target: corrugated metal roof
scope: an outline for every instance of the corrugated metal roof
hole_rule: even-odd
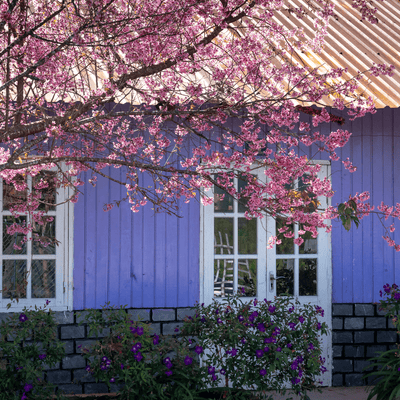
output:
[[[335,11],[336,17],[331,17],[323,51],[317,54],[311,51],[304,53],[297,53],[303,63],[312,68],[320,68],[321,71],[339,67],[348,68],[348,72],[343,77],[349,80],[359,72],[363,72],[369,69],[373,64],[391,64],[395,66],[394,75],[376,77],[367,72],[364,79],[360,81],[360,93],[364,93],[365,97],[373,97],[376,108],[383,108],[387,106],[394,108],[400,107],[400,0],[375,1],[374,5],[379,9],[375,15],[379,21],[376,25],[361,19],[360,11],[352,7],[352,0],[331,0],[335,5]],[[100,64],[96,66],[89,64],[76,66],[73,70],[78,76],[87,81],[90,88],[101,87],[104,79],[108,77],[106,68]],[[302,26],[306,39],[313,39],[315,31],[312,18],[306,17],[300,20],[286,11],[275,15],[275,21],[290,29]],[[126,89],[117,97],[120,102],[128,102],[136,104],[137,100],[130,89]],[[307,9],[307,0],[287,0],[287,6],[297,7],[301,6]],[[188,77],[189,80],[210,80],[206,75],[198,77],[193,75]],[[334,103],[332,98],[325,97],[320,103],[330,106]],[[54,101],[56,97],[52,97],[45,97],[50,101]],[[279,64],[279,59],[273,61]],[[72,100],[68,97],[66,101]]]
[[[343,77],[350,78],[359,71],[363,72],[369,69],[373,63],[395,65],[394,76],[382,76],[376,77],[367,72],[366,78],[360,81],[360,91],[374,99],[377,108],[389,107],[396,108],[400,106],[400,0],[375,1],[374,4],[378,10],[375,15],[378,19],[378,23],[374,24],[361,19],[360,11],[352,7],[352,0],[331,0],[335,5],[336,18],[331,18],[323,51],[319,54],[311,52],[299,55],[303,62],[307,65],[314,68],[322,65],[327,68],[348,67],[348,73]],[[289,28],[301,26],[307,38],[313,38],[314,32],[311,19],[306,17],[300,20],[287,13],[275,17],[277,21]],[[288,4],[297,7],[301,5],[307,9],[306,2],[302,0],[294,1],[290,0]],[[325,99],[326,106],[332,104],[331,99]]]

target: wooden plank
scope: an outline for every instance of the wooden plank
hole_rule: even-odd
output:
[[[178,233],[178,226],[179,218],[174,215],[166,215],[166,225],[167,229],[166,233],[167,239],[165,253],[165,275],[166,273],[165,280],[166,290],[165,307],[178,307],[178,254],[179,250]]]
[[[108,274],[109,258],[110,223],[110,215],[103,210],[104,205],[110,201],[110,180],[99,176],[96,187],[97,195],[96,203],[97,213],[96,217],[97,223],[97,231],[96,240],[97,246],[96,259],[97,257],[96,266],[96,308],[99,308],[104,305],[109,299],[109,278]],[[102,171],[106,174],[110,173],[109,166]]]
[[[97,194],[97,189],[87,185],[84,192],[85,210],[85,250],[82,260],[82,255],[77,254],[75,260],[75,266],[81,265],[84,269],[84,283],[85,287],[84,296],[84,301],[83,308],[96,308],[96,294],[97,288],[96,284],[97,264],[97,215],[98,211]]]
[[[382,199],[383,191],[383,182],[382,178],[383,174],[383,151],[382,122],[381,113],[377,113],[372,120],[373,137],[372,138],[372,159],[373,163],[372,176],[372,188],[371,192],[372,204],[379,205]],[[373,281],[373,290],[372,297],[374,297],[374,293],[382,289],[384,283],[386,283],[383,278],[383,261],[382,254],[386,245],[382,239],[384,233],[383,228],[377,216],[373,215],[373,229],[372,234],[373,246],[372,251],[373,273],[371,277]]]
[[[179,219],[178,226],[178,297],[178,306],[187,306],[188,298],[189,297],[188,290],[189,270],[190,260],[189,243],[188,241],[190,228],[196,229],[195,221],[190,221],[189,216],[189,209],[188,205],[184,203],[183,199],[179,199],[178,201],[181,218]]]
[[[362,240],[362,251],[363,257],[362,268],[364,280],[362,284],[363,288],[363,297],[362,302],[371,302],[373,297],[373,280],[372,243],[373,215],[371,215],[361,220]],[[363,131],[361,147],[362,159],[361,172],[363,185],[362,186],[362,191],[369,191],[371,194],[372,186],[372,172],[373,168],[372,149],[372,114],[367,114],[362,120],[362,133]]]
[[[383,194],[382,199],[385,204],[392,205],[394,204],[394,168],[394,162],[393,158],[394,154],[393,150],[395,144],[393,134],[393,125],[392,112],[388,107],[382,110],[383,136],[382,135],[383,144],[383,168],[382,172],[383,190]],[[394,247],[389,247],[385,241],[383,244],[382,271],[382,277],[385,283],[394,284],[394,254],[395,252]],[[389,218],[388,220],[383,222],[385,227],[389,227],[393,219]],[[376,300],[379,296],[378,294],[381,289],[375,288],[374,297]]]
[[[143,256],[144,248],[143,244],[144,240],[143,229],[145,218],[145,214],[143,209],[139,209],[139,212],[133,214],[133,219],[131,229],[131,261],[132,265],[131,270],[132,277],[131,284],[130,301],[131,307],[138,308],[143,307]],[[139,176],[139,184],[143,184],[143,177]]]
[[[356,225],[352,224],[351,231],[353,256],[351,261],[352,263],[352,281],[353,301],[360,304],[363,300],[364,290],[364,286],[359,283],[364,282],[365,278],[363,264],[364,259],[363,248],[363,232],[360,226],[357,230]],[[363,185],[362,174],[363,163],[362,154],[362,137],[360,133],[362,129],[362,124],[361,119],[356,119],[352,124],[352,132],[353,134],[350,140],[351,141],[352,151],[351,160],[353,165],[357,167],[357,170],[351,174],[352,182],[352,194],[361,193]]]
[[[155,292],[154,291],[155,265],[155,220],[154,211],[151,204],[149,202],[147,205],[139,209],[139,213],[143,213],[143,228],[142,226],[143,238],[142,246],[143,252],[143,269],[142,273],[143,279],[142,293],[143,301],[143,307],[154,307]],[[154,185],[152,181],[147,174],[144,174],[144,186],[146,187]]]
[[[165,307],[166,301],[166,295],[168,288],[166,288],[166,242],[169,246],[168,233],[166,222],[166,216],[164,212],[156,214],[155,219],[155,248],[154,271],[154,287],[155,300],[154,307]]]
[[[86,202],[87,202],[85,194],[86,184],[81,189],[82,193],[79,197],[79,201],[74,206],[74,231],[73,235],[74,247],[74,256],[73,285],[74,289],[71,294],[73,298],[73,310],[82,310],[84,307],[85,281],[86,237],[85,233],[86,229]],[[83,173],[81,177],[83,181],[87,182],[86,173]]]
[[[200,204],[198,200],[194,199],[189,204],[189,247],[189,260],[188,264],[189,268],[188,275],[188,296],[186,305],[179,305],[182,306],[193,306],[195,302],[200,300],[199,271],[200,253],[199,255],[200,247],[199,248],[200,240]]]
[[[109,249],[107,270],[108,280],[108,292],[107,299],[111,305],[121,305],[120,298],[121,250],[121,208],[115,205],[110,211],[106,212],[108,219],[108,224],[109,238],[108,245]],[[109,201],[112,202],[121,198],[120,193],[120,186],[117,182],[110,181],[108,185],[109,187]],[[121,169],[110,168],[110,177],[119,181],[121,177]]]
[[[131,211],[129,202],[127,201],[121,203],[119,210],[120,210],[120,269],[119,292],[121,306],[126,304],[130,307],[132,307],[131,301],[132,283],[134,279],[131,275],[133,272],[132,245],[133,247],[133,223],[134,213]],[[120,195],[123,199],[127,194],[125,187],[121,186],[120,189]],[[125,170],[121,168],[121,179],[125,177]]]

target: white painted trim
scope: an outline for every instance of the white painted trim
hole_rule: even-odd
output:
[[[51,259],[56,260],[56,280],[55,284],[56,292],[56,297],[51,299],[49,307],[55,311],[71,311],[73,307],[73,240],[74,204],[70,202],[57,206],[55,211],[50,211],[48,215],[54,215],[56,219],[56,238],[61,242],[60,246],[56,246],[56,255],[32,255],[29,247],[26,255],[2,255],[1,240],[0,241],[0,268],[2,269],[2,259],[22,259],[27,260],[27,267],[29,272],[31,265],[31,260],[38,259]],[[47,299],[42,298],[38,299],[30,299],[30,291],[31,273],[28,277],[27,299],[21,299],[17,302],[12,302],[11,307],[7,309],[10,299],[3,299],[0,292],[0,312],[20,312],[25,307],[35,306],[42,307]],[[57,202],[61,203],[72,194],[72,189],[68,188],[64,189],[58,189]],[[2,216],[10,213],[2,211],[2,189],[3,183],[0,179],[0,230],[2,233]],[[2,287],[2,274],[0,269],[0,290]],[[65,170],[66,166],[62,164],[62,169]]]

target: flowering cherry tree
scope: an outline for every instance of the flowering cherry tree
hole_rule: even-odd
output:
[[[204,192],[215,185],[238,200],[246,200],[248,218],[269,214],[286,218],[288,224],[299,223],[315,237],[319,228],[329,229],[329,220],[340,216],[346,228],[371,211],[366,193],[354,196],[339,207],[322,208],[313,198],[333,195],[330,181],[316,177],[320,167],[294,151],[295,146],[316,144],[334,160],[338,160],[335,150],[347,144],[351,133],[340,128],[343,118],[310,105],[324,105],[324,99],[331,98],[336,109],[346,109],[349,120],[374,112],[373,100],[357,94],[357,84],[362,74],[346,80],[342,68],[325,71],[304,66],[296,55],[300,52],[321,51],[330,17],[334,15],[334,4],[328,0],[308,0],[301,8],[279,0],[9,0],[0,3],[0,138],[0,177],[16,196],[8,197],[10,210],[15,213],[28,212],[39,222],[46,217],[43,212],[34,213],[46,200],[44,194],[49,187],[71,186],[76,190],[69,200],[78,201],[81,171],[92,171],[90,182],[94,186],[98,175],[106,176],[105,167],[125,168],[124,179],[117,182],[126,187],[128,201],[133,212],[150,201],[157,210],[177,211],[176,199],[192,200],[200,191],[203,204],[213,203]],[[314,37],[308,40],[300,29],[288,29],[276,22],[275,16],[282,13],[295,19],[310,18],[314,25]],[[375,24],[373,1],[353,0],[362,18]],[[325,135],[313,129],[331,121],[339,123],[336,130]],[[392,74],[392,66],[370,65],[372,74]],[[235,175],[247,180],[247,187],[239,193],[232,184]],[[400,204],[395,210],[383,204],[380,209],[386,215],[400,216]],[[27,233],[33,227],[14,224],[7,231]],[[307,188],[300,193],[290,185],[301,177]],[[262,169],[267,177],[265,181],[255,180],[252,174],[253,169]],[[44,171],[54,168],[58,171],[51,181],[44,179]],[[349,171],[356,170],[350,160],[341,160]],[[301,113],[311,115],[310,123],[300,122]],[[26,176],[37,177],[29,191]],[[150,177],[153,185],[143,185],[142,175]],[[233,119],[239,122],[234,129],[227,121]],[[270,245],[279,240],[272,237]]]

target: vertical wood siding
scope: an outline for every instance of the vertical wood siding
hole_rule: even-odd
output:
[[[337,152],[342,161],[349,157],[357,168],[356,172],[350,173],[339,162],[332,162],[332,179],[333,187],[336,191],[331,204],[340,203],[348,199],[349,194],[366,191],[371,193],[370,203],[377,207],[382,200],[387,204],[392,205],[400,201],[400,109],[391,109],[387,108],[378,110],[376,114],[352,121],[347,121],[343,128],[353,133],[347,146]],[[386,283],[400,283],[400,254],[386,244],[381,237],[386,234],[382,223],[377,215],[371,215],[362,220],[358,229],[353,226],[350,232],[346,232],[339,222],[333,221],[332,238],[333,302],[340,303],[366,303],[380,301],[379,292]],[[394,233],[394,239],[399,242],[400,234],[396,229]],[[386,226],[390,225],[391,221],[382,221]],[[395,227],[400,230],[400,225],[397,220]]]
[[[194,305],[199,296],[199,202],[193,201],[189,204],[180,203],[180,218],[162,213],[154,214],[151,205],[145,205],[137,214],[131,211],[128,204],[124,203],[108,212],[103,211],[103,204],[125,197],[124,187],[99,176],[96,187],[87,184],[81,188],[82,194],[75,207],[74,242],[74,309],[99,308],[109,301],[111,305],[127,305],[134,308],[159,307],[181,307]],[[103,169],[115,179],[123,178],[121,169]],[[90,174],[86,173],[81,178],[87,182]]]
[[[83,193],[75,206],[74,245],[74,309],[94,307],[99,308],[108,301],[112,304],[138,308],[145,307],[169,307],[192,306],[199,297],[199,252],[200,238],[199,215],[200,207],[196,200],[187,204],[179,202],[181,218],[161,213],[155,215],[149,204],[136,213],[132,213],[128,205],[124,203],[108,212],[102,210],[103,204],[126,196],[124,188],[115,183],[100,177],[94,189],[90,184],[80,187]],[[371,191],[371,203],[377,206],[382,200],[391,205],[400,200],[400,109],[379,109],[376,114],[352,121],[343,112],[346,122],[342,127],[335,123],[321,127],[322,133],[328,134],[330,130],[346,129],[353,133],[347,146],[337,151],[341,161],[332,162],[332,181],[335,194],[332,200],[333,205],[347,200],[350,193]],[[385,283],[400,283],[400,256],[382,240],[385,230],[376,214],[365,218],[357,230],[354,225],[350,232],[346,232],[339,222],[333,221],[332,240],[333,303],[367,303],[379,300],[379,292]],[[327,153],[321,153],[316,146],[308,147],[299,146],[297,152],[315,160],[328,158]],[[348,156],[358,168],[353,174],[346,170],[342,163]],[[111,169],[110,174],[117,179],[122,178],[123,169]],[[400,224],[396,223],[395,240],[400,243]],[[333,110],[334,115],[341,115],[341,111]],[[85,174],[82,178],[86,181],[90,175]]]

